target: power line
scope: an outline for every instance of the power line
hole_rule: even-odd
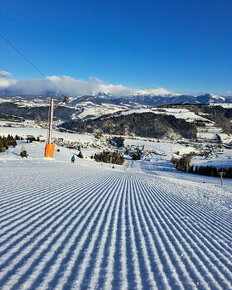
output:
[[[41,70],[34,64],[25,56],[24,56],[22,52],[18,49],[5,37],[0,33],[0,37],[11,47],[23,58],[36,70],[48,81],[62,94],[60,95],[64,95],[64,94],[60,88],[53,82],[45,76]]]

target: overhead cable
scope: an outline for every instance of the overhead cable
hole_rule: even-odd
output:
[[[44,74],[38,67],[34,64],[25,56],[24,56],[22,52],[17,48],[4,36],[0,33],[0,37],[11,47],[23,58],[36,70],[48,81],[62,94],[60,95],[64,95],[64,94],[60,88],[53,82],[47,77]]]

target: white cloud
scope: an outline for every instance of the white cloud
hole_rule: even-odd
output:
[[[48,76],[47,79],[53,83],[65,94],[70,95],[79,96],[87,94],[92,94],[92,89],[91,82],[86,81],[82,80],[79,80],[69,76]],[[58,89],[55,90],[58,92]]]
[[[12,79],[2,78],[0,78],[0,89],[6,89],[12,86],[16,83],[16,81]]]
[[[98,94],[96,93],[103,92],[109,94],[116,97],[121,96],[128,96],[133,94],[133,89],[126,87],[122,85],[105,84],[103,83],[98,85],[93,89],[93,94]]]
[[[12,74],[10,72],[6,71],[0,71],[0,77],[3,77],[8,78],[12,76]]]
[[[95,95],[100,92],[109,94],[115,97],[137,95],[141,94],[142,95],[148,94],[153,95],[161,95],[170,94],[171,92],[161,88],[155,89],[139,90],[135,88],[126,87],[120,84],[119,85],[109,84],[97,78],[93,77],[89,77],[88,80],[75,79],[75,78],[68,76],[48,76],[47,79],[38,79],[18,80],[11,78],[1,77],[2,75],[0,73],[0,89],[9,89],[13,92],[22,94],[41,95],[45,94],[51,91],[58,95],[61,90],[64,95],[72,96]],[[6,75],[10,76],[11,74],[5,71],[5,77]]]
[[[154,88],[150,89],[138,90],[136,92],[137,95],[166,95],[173,94],[173,93],[163,88]]]
[[[16,93],[25,94],[37,95],[41,95],[45,94],[48,90],[54,90],[53,86],[47,80],[41,79],[30,79],[28,80],[16,80],[15,84],[14,85],[10,87],[11,91],[15,91]]]

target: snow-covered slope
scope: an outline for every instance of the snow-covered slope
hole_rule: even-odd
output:
[[[42,143],[26,144],[28,150],[32,145],[31,158],[24,160],[17,156],[17,149],[12,149],[3,160],[0,153],[0,174],[1,178],[0,199],[0,281],[1,289],[140,289],[232,289],[232,250],[231,246],[232,234],[231,204],[232,200],[231,181],[227,180],[224,187],[220,187],[218,179],[206,179],[207,184],[202,183],[202,179],[195,176],[195,182],[174,177],[174,172],[166,170],[162,166],[162,159],[156,164],[160,168],[155,170],[154,163],[148,160],[139,161],[112,169],[108,164],[102,165],[86,159],[80,159],[74,164],[70,163],[69,158],[72,152],[64,148],[55,155],[55,160],[45,160],[37,155],[34,159],[32,154],[40,154]],[[11,159],[12,154],[17,157]]]

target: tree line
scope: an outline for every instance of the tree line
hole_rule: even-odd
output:
[[[9,147],[10,146],[16,147],[15,146],[17,145],[16,138],[10,135],[6,136],[8,137],[2,136],[0,136],[0,152],[5,152]]]
[[[190,153],[177,160],[174,158],[171,160],[177,170],[179,170],[191,173],[203,175],[207,176],[218,177],[220,174],[220,172],[223,172],[223,177],[228,178],[232,178],[232,167],[218,168],[211,166],[194,166],[190,165],[191,159],[191,158],[197,154],[194,153]]]
[[[116,164],[121,165],[125,162],[124,161],[123,155],[120,154],[116,152],[112,152],[105,151],[98,153],[97,153],[92,157],[96,160],[94,161],[100,162]]]
[[[197,166],[193,168],[193,166],[192,165],[189,169],[190,174],[191,173],[194,173],[202,175],[210,176],[215,177],[217,177],[221,174],[218,172],[223,172],[223,177],[228,178],[232,178],[232,167],[228,167],[222,168],[222,167],[218,169],[218,168],[211,166]]]

